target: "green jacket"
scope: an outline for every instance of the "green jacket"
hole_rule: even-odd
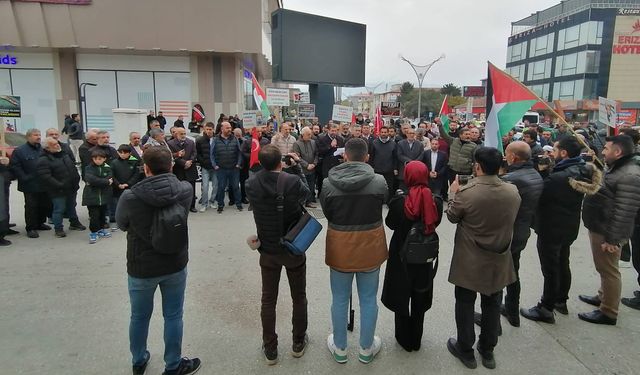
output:
[[[83,191],[82,204],[84,206],[98,206],[107,205],[111,199],[113,194],[113,189],[108,180],[114,177],[110,166],[106,163],[100,166],[97,166],[92,163],[85,168],[85,180],[86,184]]]
[[[439,124],[439,129],[440,135],[449,145],[449,160],[448,165],[451,170],[463,174],[471,174],[472,172],[473,155],[478,145],[472,142],[463,142],[458,138],[451,137],[443,128],[441,124]]]

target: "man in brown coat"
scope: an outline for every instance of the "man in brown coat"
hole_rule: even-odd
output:
[[[462,187],[457,178],[451,186],[449,193],[449,205],[446,213],[450,221],[457,224],[449,281],[455,285],[455,316],[457,328],[457,339],[451,337],[447,343],[448,350],[469,368],[477,368],[477,363],[472,349],[475,341],[474,322],[474,307],[477,293],[481,294],[482,319],[480,336],[477,349],[482,358],[483,365],[488,368],[496,368],[493,350],[497,343],[502,289],[516,280],[510,248],[513,231],[513,226],[521,201],[516,186],[502,181],[497,176],[503,157],[496,148],[480,147],[475,152],[473,158],[473,172],[475,177]]]

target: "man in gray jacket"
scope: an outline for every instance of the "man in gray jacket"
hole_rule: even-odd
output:
[[[622,244],[628,240],[633,232],[634,220],[640,206],[640,167],[633,158],[635,149],[632,139],[625,135],[605,138],[607,142],[603,151],[603,155],[608,168],[606,172],[602,186],[596,194],[585,198],[583,206],[583,219],[585,227],[589,230],[589,234],[595,267],[600,276],[601,284],[596,296],[579,295],[580,300],[599,308],[591,312],[578,314],[579,318],[590,323],[616,325],[621,293],[621,277],[618,265]]]
[[[299,162],[306,179],[307,185],[310,191],[309,195],[306,202],[306,207],[313,208],[317,207],[312,203],[316,202],[315,190],[316,172],[316,168],[319,162],[318,157],[318,149],[315,140],[312,139],[313,135],[312,129],[308,127],[304,127],[301,132],[301,137],[293,144],[293,152],[297,154],[300,158]]]

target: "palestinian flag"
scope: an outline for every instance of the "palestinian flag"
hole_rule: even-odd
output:
[[[485,132],[485,146],[494,147],[503,152],[502,140],[502,136],[510,131],[522,118],[525,112],[541,100],[524,85],[489,62],[488,68],[487,93],[486,109],[487,117]]]
[[[441,106],[440,112],[439,115],[441,122],[445,131],[448,133],[450,132],[450,120],[449,116],[450,110],[448,104],[448,100],[447,102],[448,95],[445,95],[445,97]]]
[[[260,86],[254,74],[250,71],[253,87],[253,95],[255,103],[262,113],[263,118],[265,122],[270,118],[270,112],[267,105],[266,98],[266,94]]]

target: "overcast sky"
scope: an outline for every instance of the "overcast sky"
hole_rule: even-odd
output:
[[[392,84],[409,81],[418,86],[415,74],[409,65],[399,59],[399,53],[418,65],[425,65],[445,53],[446,58],[434,65],[425,78],[424,87],[437,86],[452,82],[459,86],[480,84],[480,80],[486,77],[487,66],[486,62],[490,61],[499,67],[504,68],[506,59],[507,40],[510,35],[511,23],[540,10],[558,4],[559,0],[516,1],[512,0],[448,0],[442,1],[422,0],[283,0],[283,8],[366,24],[367,34],[366,85],[373,86],[381,82]],[[384,91],[384,83],[375,92]]]

